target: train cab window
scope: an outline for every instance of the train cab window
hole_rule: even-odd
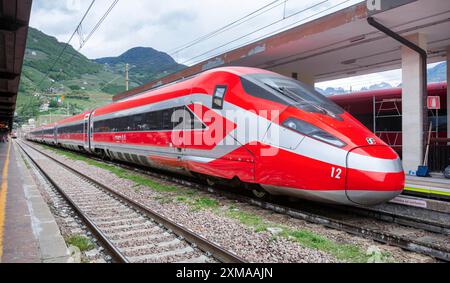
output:
[[[336,116],[344,113],[343,109],[311,87],[299,81],[279,75],[271,74],[254,74],[241,77],[241,82],[243,87],[248,94],[256,97],[276,102],[285,105],[296,107],[307,112],[315,112],[339,118]]]
[[[224,105],[224,101],[227,90],[227,86],[217,86],[215,90],[215,92],[213,96],[213,105],[212,103],[213,109],[215,109],[222,110]]]

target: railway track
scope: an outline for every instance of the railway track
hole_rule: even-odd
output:
[[[18,142],[19,147],[45,178],[51,183],[83,220],[97,238],[112,256],[115,262],[132,263],[165,262],[200,263],[220,262],[229,263],[242,263],[246,261],[233,253],[222,248],[190,230],[178,224],[174,220],[168,219],[147,207],[131,199],[116,192],[107,186],[71,168],[32,146]]]
[[[343,207],[319,204],[305,201],[290,202],[285,199],[277,199],[268,201],[257,199],[244,193],[231,191],[227,188],[212,187],[192,179],[166,174],[161,174],[121,163],[107,162],[123,168],[145,174],[152,177],[190,187],[230,199],[236,200],[312,223],[319,224],[329,228],[345,231],[352,234],[372,239],[379,242],[399,247],[403,249],[427,255],[443,261],[450,261],[450,221],[446,221],[450,214],[441,212],[429,211],[429,218],[425,215],[415,216],[414,207],[403,211],[400,204],[391,203],[377,207]],[[86,155],[94,160],[106,162],[100,159]]]

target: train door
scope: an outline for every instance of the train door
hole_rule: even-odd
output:
[[[83,145],[85,150],[88,151],[90,150],[89,133],[89,128],[90,114],[86,114],[88,115],[85,115],[83,125]]]
[[[91,152],[92,150],[92,144],[94,136],[94,112],[96,111],[94,111],[89,114],[89,124],[88,141],[88,147]]]
[[[190,123],[190,116],[186,106],[189,102],[189,95],[184,97],[178,98],[177,104],[182,106],[172,109],[170,112],[169,110],[172,128],[172,134],[170,148],[171,146],[171,152],[177,160],[174,164],[176,169],[185,171],[187,169],[186,164],[185,158],[186,154],[186,145],[184,140],[186,132]],[[163,121],[165,118],[163,112]]]
[[[55,126],[54,131],[54,144],[57,145],[58,143],[58,128],[59,127]]]

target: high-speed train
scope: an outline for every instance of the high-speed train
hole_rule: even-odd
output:
[[[30,140],[94,154],[108,158],[171,171],[206,179],[211,183],[225,181],[253,191],[256,195],[261,197],[267,194],[288,196],[330,203],[353,205],[375,205],[391,200],[404,190],[405,176],[399,156],[379,138],[348,113],[312,88],[298,81],[264,70],[241,67],[226,67],[207,71],[196,76],[140,94],[131,98],[90,111],[35,130],[26,137]]]

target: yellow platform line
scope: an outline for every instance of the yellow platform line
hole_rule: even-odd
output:
[[[0,263],[2,262],[3,250],[4,226],[5,224],[5,219],[6,201],[7,197],[8,181],[8,173],[9,169],[10,155],[11,143],[9,143],[8,147],[7,154],[4,165],[2,176],[2,180],[0,192]]]
[[[432,194],[444,196],[450,196],[450,194],[449,192],[445,192],[429,189],[420,188],[416,188],[406,187],[405,190],[408,191],[423,193],[428,194]]]

